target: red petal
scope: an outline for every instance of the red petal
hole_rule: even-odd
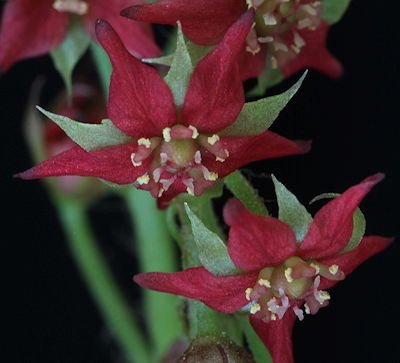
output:
[[[330,258],[319,260],[319,262],[327,266],[330,266],[335,264],[339,266],[340,270],[344,272],[347,276],[349,274],[362,263],[366,260],[389,246],[394,240],[393,238],[388,238],[377,236],[365,236],[362,240],[358,247],[351,251]],[[323,278],[321,280],[320,289],[328,289],[340,281],[334,281]]]
[[[137,20],[155,23],[175,25],[178,20],[181,22],[183,31],[186,36],[195,43],[202,45],[208,45],[215,44],[220,41],[230,25],[234,23],[247,9],[246,4],[244,0],[162,0],[155,3],[141,6],[133,6],[122,11],[121,15]]]
[[[96,26],[97,38],[109,55],[113,66],[113,72],[111,76],[110,91],[108,110],[109,116],[113,123],[126,134],[135,138],[161,136],[163,128],[176,124],[176,112],[171,91],[155,69],[142,63],[137,59],[128,53],[117,34],[106,21],[99,20]]]
[[[53,176],[75,175],[96,177],[120,184],[129,184],[134,182],[137,178],[145,173],[148,167],[149,161],[145,161],[141,167],[133,167],[130,158],[131,153],[137,149],[137,144],[125,144],[125,145],[109,147],[90,152],[85,151],[82,147],[77,146],[35,166],[27,171],[20,173],[14,176],[26,179],[34,179]]]
[[[260,319],[251,314],[249,317],[251,324],[258,335],[268,349],[275,363],[290,363],[294,362],[292,340],[292,332],[296,316],[291,308],[285,314],[282,319],[265,323]]]
[[[306,29],[304,30],[297,30],[306,43],[306,45],[302,48],[300,53],[294,58],[290,60],[282,67],[282,71],[286,77],[291,75],[296,72],[305,68],[312,68],[335,78],[341,76],[342,72],[342,66],[328,51],[326,47],[326,39],[330,25],[322,21],[317,30],[311,31]]]
[[[222,42],[199,63],[191,76],[182,111],[182,119],[185,124],[196,126],[201,133],[214,133],[227,127],[235,121],[243,106],[244,102],[244,92],[237,65],[237,57],[243,45],[254,20],[254,13],[251,9],[243,15],[235,24],[230,27]]]
[[[224,209],[224,215],[225,219],[230,226],[228,246],[228,252],[234,264],[243,270],[248,271],[255,271],[267,267],[277,265],[295,254],[297,248],[295,235],[290,227],[277,219],[270,217],[259,216],[251,213],[246,209],[242,203],[234,199],[229,200]]]
[[[120,10],[123,8],[133,4],[142,4],[143,0],[97,0],[91,2],[90,5],[88,14],[82,17],[86,27],[91,35],[95,38],[95,26],[96,20],[100,18],[108,21],[116,31],[131,54],[139,58],[151,58],[159,56],[161,52],[154,39],[151,24],[136,22],[120,17]]]
[[[16,61],[27,58],[45,54],[55,47],[62,41],[66,34],[69,22],[69,14],[58,12],[53,7],[54,0],[43,0],[31,2],[33,0],[10,0],[4,5],[0,35],[0,67],[3,72],[8,70]]]
[[[229,151],[229,157],[223,162],[216,161],[215,156],[211,154],[204,153],[203,164],[211,171],[217,172],[220,177],[224,177],[242,166],[254,161],[306,153],[310,150],[311,143],[307,141],[292,141],[272,132],[267,130],[259,135],[244,137],[221,137],[220,141],[225,149]]]
[[[242,80],[246,80],[252,78],[257,78],[263,71],[265,67],[266,59],[267,48],[265,45],[261,45],[261,49],[258,53],[253,55],[252,53],[248,51],[243,47],[239,55],[238,60],[239,68],[240,72],[240,76]]]
[[[338,253],[345,248],[351,236],[353,228],[353,213],[361,201],[374,185],[383,179],[384,175],[379,173],[364,180],[360,183],[350,188],[341,195],[328,203],[317,212],[306,236],[300,247],[300,256],[309,259],[318,259],[332,256]]]
[[[198,300],[214,309],[223,313],[232,313],[240,309],[248,304],[245,294],[245,290],[254,284],[258,274],[252,273],[230,276],[215,276],[202,267],[197,267],[174,273],[158,273],[160,272],[138,274],[134,277],[134,281],[143,287],[154,290],[187,297]]]

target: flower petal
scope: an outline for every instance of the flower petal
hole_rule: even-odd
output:
[[[242,203],[235,199],[231,199],[225,206],[224,211],[224,216],[225,220],[230,226],[228,246],[228,252],[234,264],[243,270],[248,271],[257,271],[263,268],[277,265],[295,254],[297,248],[295,235],[289,226],[275,218],[255,215],[249,212]]]
[[[332,257],[318,261],[326,266],[338,265],[340,270],[344,272],[346,276],[349,274],[362,263],[366,260],[388,247],[394,240],[393,238],[387,238],[379,236],[365,236],[360,243],[354,250]],[[321,277],[320,289],[328,289],[340,281],[329,280]]]
[[[353,228],[353,215],[355,210],[365,196],[372,188],[376,184],[383,179],[384,175],[379,173],[365,179],[360,183],[350,188],[341,195],[328,203],[317,212],[306,236],[300,247],[300,256],[309,259],[317,259],[329,257],[335,255],[345,248],[351,236]]]
[[[135,138],[157,136],[161,136],[163,128],[176,124],[176,112],[171,91],[155,69],[142,63],[137,59],[128,53],[117,34],[105,20],[99,20],[96,25],[97,38],[109,55],[113,66],[113,72],[111,76],[110,91],[108,110],[109,116],[113,123],[126,134]]]
[[[247,47],[243,47],[239,55],[238,60],[240,75],[241,79],[245,80],[258,77],[263,71],[265,67],[266,61],[266,54],[268,49],[265,45],[261,45],[259,53],[253,54],[245,49]]]
[[[326,47],[326,41],[329,25],[325,22],[321,22],[320,26],[314,31],[306,29],[298,31],[301,36],[304,40],[306,44],[296,56],[292,60],[288,60],[281,70],[284,74],[287,77],[304,68],[312,68],[334,78],[341,76],[342,72],[342,66],[328,51]]]
[[[134,277],[134,281],[142,287],[158,291],[179,295],[198,300],[212,308],[223,313],[232,313],[240,309],[248,304],[245,294],[245,290],[250,286],[253,286],[258,274],[252,273],[229,276],[215,276],[202,267],[197,267],[174,273],[162,273],[158,272],[138,274]]]
[[[143,4],[142,0],[98,0],[90,2],[89,12],[84,16],[82,18],[86,27],[93,38],[96,38],[95,33],[95,24],[97,19],[104,19],[110,23],[117,32],[126,48],[128,49],[131,54],[139,58],[153,58],[159,56],[161,52],[155,41],[151,26],[151,24],[132,21],[121,17],[119,11],[123,8],[133,4]]]
[[[225,128],[234,122],[238,116],[244,104],[244,92],[237,65],[237,57],[243,45],[254,20],[254,11],[249,10],[233,25],[229,29],[221,43],[208,54],[203,60],[199,62],[190,79],[182,111],[182,119],[185,124],[196,126],[201,133],[214,133]]]
[[[246,11],[247,7],[244,0],[162,0],[152,4],[147,4],[140,6],[133,6],[122,11],[121,15],[135,20],[144,21],[155,23],[175,25],[178,20],[181,22],[183,31],[186,36],[195,43],[202,45],[210,45],[215,44],[220,41],[229,27]]]
[[[229,155],[224,162],[217,161],[214,155],[204,153],[203,164],[210,170],[218,173],[219,177],[224,177],[242,166],[254,161],[306,153],[310,150],[311,143],[308,141],[292,141],[268,130],[258,135],[245,137],[221,137],[220,140],[224,149],[228,151]]]
[[[137,144],[125,144],[101,149],[92,152],[88,152],[78,146],[76,146],[48,160],[43,162],[24,172],[19,173],[14,176],[24,179],[34,179],[53,176],[75,175],[96,177],[120,184],[129,184],[134,182],[137,178],[145,173],[148,167],[150,161],[146,160],[140,167],[133,167],[130,157],[131,153],[137,149]]]
[[[0,35],[0,67],[1,71],[5,72],[18,60],[45,54],[58,45],[62,41],[66,34],[69,22],[69,14],[56,11],[53,7],[54,0],[42,0],[33,2],[30,0],[13,0],[8,2],[4,5]]]
[[[260,319],[252,315],[249,317],[251,324],[258,335],[268,349],[275,363],[290,363],[294,362],[293,353],[292,336],[292,332],[296,316],[291,308],[285,314],[282,319],[265,323]]]

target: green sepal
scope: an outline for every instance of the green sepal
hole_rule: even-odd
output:
[[[322,3],[322,7],[323,9],[321,17],[324,20],[329,24],[333,24],[339,21],[342,17],[346,11],[350,3],[350,0],[324,0]]]
[[[313,220],[312,216],[308,213],[307,209],[298,201],[297,197],[286,188],[283,184],[278,181],[274,175],[272,175],[272,179],[274,184],[276,194],[279,208],[279,212],[278,216],[281,221],[285,223],[291,227],[296,237],[297,242],[301,243],[306,235],[310,225]]]
[[[202,264],[208,271],[214,275],[219,276],[233,275],[242,272],[233,263],[228,253],[227,247],[221,238],[215,233],[209,230],[204,224],[192,211],[187,203],[185,203],[185,209],[191,223],[192,231],[198,252],[198,256]]]
[[[269,128],[282,110],[296,93],[302,84],[303,81],[307,74],[306,70],[298,81],[294,85],[284,92],[280,94],[258,100],[258,101],[246,103],[243,108],[236,121],[231,125],[218,134],[222,136],[227,136],[231,137],[240,136],[251,136],[260,134]]]
[[[353,231],[350,239],[347,245],[340,253],[344,253],[350,251],[354,249],[358,246],[362,239],[365,233],[366,227],[366,221],[364,216],[360,209],[361,208],[357,208],[353,215]],[[310,202],[310,204],[323,199],[331,198],[335,198],[341,195],[337,193],[325,193],[313,198]]]
[[[126,135],[112,124],[111,120],[107,119],[102,120],[102,124],[91,124],[78,122],[66,117],[49,112],[38,106],[36,108],[53,121],[77,144],[87,151],[91,151],[102,148],[128,143],[132,141],[130,137]]]
[[[172,92],[174,97],[175,105],[179,107],[183,105],[184,100],[188,83],[190,77],[193,72],[193,68],[191,58],[185,43],[183,35],[181,28],[180,22],[178,22],[177,39],[176,48],[170,68],[169,72],[164,79],[170,88]]]
[[[168,55],[156,58],[145,58],[141,59],[143,63],[155,64],[160,65],[171,66],[172,63],[174,58],[174,54],[169,54],[171,55]]]
[[[233,195],[243,203],[249,211],[255,214],[265,216],[269,215],[268,211],[262,199],[259,195],[257,191],[251,184],[242,174],[238,169],[232,173],[224,178],[225,186],[231,191]]]
[[[51,56],[55,67],[58,71],[63,79],[67,92],[68,97],[70,98],[72,94],[72,74],[76,65],[87,49],[90,43],[90,38],[83,26],[81,24],[79,20],[74,19],[71,23],[65,38],[60,45],[51,51]]]
[[[192,62],[193,66],[196,66],[213,48],[214,50],[214,46],[201,46],[191,42],[192,41],[188,41],[187,44],[187,48],[189,52]]]
[[[281,71],[277,68],[273,69],[271,65],[271,58],[269,55],[266,62],[266,67],[262,74],[258,77],[257,81],[257,85],[251,90],[247,93],[247,97],[260,97],[264,95],[267,89],[276,85],[282,81],[285,78]]]

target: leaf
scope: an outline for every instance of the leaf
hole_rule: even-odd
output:
[[[340,252],[343,253],[350,251],[354,249],[358,246],[362,239],[365,233],[366,227],[366,221],[364,216],[360,209],[361,208],[357,208],[353,215],[353,231],[347,246]],[[338,193],[325,193],[313,198],[310,202],[310,204],[323,199],[330,198],[335,198],[341,195]]]
[[[71,24],[66,36],[60,45],[51,51],[51,55],[55,67],[63,78],[67,91],[68,96],[71,97],[72,93],[72,74],[76,65],[87,49],[90,43],[90,38],[89,36],[79,21],[71,21]]]
[[[268,211],[263,201],[258,194],[258,193],[242,174],[238,169],[236,171],[225,177],[224,180],[225,184],[229,190],[233,193],[233,195],[243,203],[249,211],[255,214],[265,216],[269,215]]]
[[[323,11],[322,12],[321,18],[330,24],[333,24],[337,22],[341,19],[348,7],[350,3],[350,0],[324,0],[322,4]]]
[[[280,220],[290,226],[294,232],[298,243],[302,242],[306,234],[313,219],[306,209],[298,200],[295,195],[288,190],[283,184],[278,181],[274,175],[272,175],[272,179],[274,184],[276,194],[279,208],[279,220]]]
[[[63,116],[49,112],[38,106],[35,107],[54,122],[75,142],[87,151],[91,151],[102,148],[127,143],[132,141],[131,138],[123,133],[112,124],[111,120],[107,119],[102,120],[102,124],[91,124],[78,122]]]
[[[165,78],[165,80],[172,92],[174,97],[175,105],[179,106],[183,105],[187,87],[188,83],[190,77],[193,72],[193,68],[191,59],[185,43],[180,23],[178,21],[177,41],[176,48],[169,72],[168,73]]]
[[[199,258],[202,264],[208,271],[214,275],[220,276],[237,274],[241,272],[233,263],[228,253],[227,247],[220,237],[215,233],[206,228],[202,221],[194,214],[187,203],[185,203],[185,209],[191,223],[192,231],[198,251]]]
[[[262,99],[254,102],[246,103],[243,108],[238,118],[235,122],[220,133],[221,136],[227,136],[231,137],[240,136],[248,136],[257,135],[269,128],[278,116],[279,114],[298,90],[300,87],[307,73],[307,70],[294,85],[286,91],[280,94]]]

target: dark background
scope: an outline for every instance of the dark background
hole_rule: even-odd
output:
[[[270,180],[259,174],[272,171],[304,204],[322,192],[340,192],[379,170],[386,173],[386,179],[373,189],[361,206],[367,220],[367,234],[398,236],[398,212],[399,154],[398,84],[399,66],[397,13],[392,11],[388,2],[354,1],[342,21],[330,29],[329,48],[343,64],[346,73],[339,81],[333,81],[311,70],[301,89],[281,115],[272,129],[290,138],[313,138],[313,149],[309,155],[256,163],[246,170],[266,200],[273,198]],[[121,358],[74,266],[54,210],[40,182],[15,180],[11,175],[32,165],[21,131],[22,118],[31,84],[38,74],[44,74],[48,80],[44,89],[43,105],[63,86],[47,56],[19,63],[0,79],[2,169],[1,178],[3,196],[2,233],[2,300],[5,304],[2,311],[6,321],[1,327],[6,336],[1,345],[0,362],[120,362]],[[397,330],[400,322],[398,309],[399,247],[396,243],[388,249],[364,264],[343,282],[331,290],[332,301],[329,307],[297,324],[294,331],[295,357],[298,362],[400,362],[400,353]],[[108,197],[92,207],[91,212],[102,248],[128,298],[133,304],[139,293],[131,280],[136,268],[126,210],[118,198]],[[296,76],[269,93],[291,86]]]

